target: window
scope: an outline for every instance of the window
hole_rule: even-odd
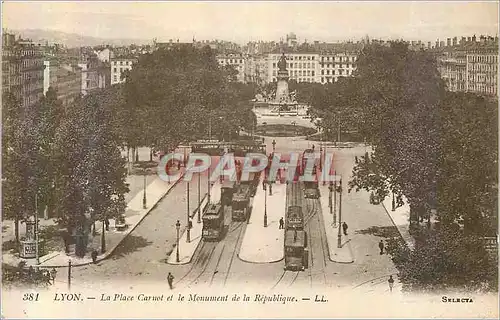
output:
[[[117,83],[117,77],[115,74],[113,78],[115,83],[116,81]]]
[[[311,71],[311,75],[314,76],[315,76],[315,71],[313,71],[315,70]]]
[[[123,61],[120,61],[120,65],[123,65]]]
[[[324,80],[324,77],[321,77],[321,81],[323,84]]]
[[[115,66],[114,70],[115,74],[117,72],[117,68]]]
[[[324,75],[324,70],[321,70],[321,75]]]

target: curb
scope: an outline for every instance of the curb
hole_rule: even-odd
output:
[[[100,257],[98,257],[95,263],[92,261],[76,263],[73,260],[71,266],[73,267],[86,266],[84,265],[96,264],[101,261],[105,260],[111,256],[119,245],[123,242],[125,238],[129,236],[135,229],[153,209],[156,208],[157,204],[164,199],[165,196],[169,194],[172,189],[174,188],[184,175],[184,172],[171,186],[158,200],[154,205],[150,207],[147,211],[133,227],[129,228],[127,232],[121,240],[110,250]],[[38,267],[49,268],[64,268],[69,266],[67,265],[46,265],[42,266],[38,265]]]
[[[188,264],[192,262],[193,258],[196,254],[196,253],[199,249],[201,241],[202,243],[204,239],[200,239],[196,248],[190,258],[188,262],[180,263],[169,263],[167,259],[171,257],[169,256],[173,253],[176,246],[176,244],[175,243],[172,247],[172,251],[168,257],[165,261],[166,264],[171,265],[184,265]],[[193,210],[193,214],[189,217],[193,219],[196,214],[197,214],[198,210],[201,207],[197,207]],[[200,206],[208,196],[208,194],[206,194],[201,198],[201,201]],[[184,234],[185,230],[181,235]]]
[[[383,207],[386,212],[386,213],[389,217],[393,225],[397,229],[400,236],[400,237],[409,249],[411,250],[411,246],[410,245],[405,239],[402,234],[400,230],[395,223],[391,215],[390,215],[388,210],[382,201],[381,203]]]
[[[346,245],[348,245],[348,248],[350,256],[350,260],[345,260],[347,261],[341,260],[334,260],[334,258],[332,258],[330,250],[330,246],[328,242],[328,239],[327,236],[325,240],[326,244],[328,253],[328,257],[331,262],[345,264],[349,264],[354,263],[354,259],[350,242],[347,242]],[[325,237],[326,235],[326,230],[323,212],[321,212],[321,219],[323,230],[321,230],[325,232]]]
[[[174,251],[175,247],[174,245],[171,253],[165,261],[165,265],[166,264],[174,266],[179,265],[184,265],[189,264],[191,263],[193,259],[200,247],[200,243],[204,242],[203,241],[201,238],[196,248],[194,251],[193,256],[192,254],[190,258],[187,262],[179,263],[172,263],[168,262],[168,258],[170,258],[170,256]]]
[[[354,260],[351,246],[349,241],[349,243],[345,244],[348,246],[349,253],[351,258],[349,259],[351,260],[335,260],[331,257],[330,252],[329,250],[328,252],[329,256],[329,260],[335,263],[348,264],[354,263]],[[327,245],[328,247],[328,242]]]
[[[279,262],[284,260],[284,256],[278,260],[269,261],[265,262],[259,262],[249,261],[242,258],[241,259],[239,252],[237,255],[238,259],[246,263],[257,264],[270,264]]]

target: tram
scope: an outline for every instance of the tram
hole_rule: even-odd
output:
[[[224,206],[231,206],[232,204],[233,195],[235,190],[235,182],[233,181],[226,180],[222,182],[221,189],[221,205]]]
[[[308,258],[307,237],[307,233],[303,230],[285,230],[285,242],[284,246],[285,256],[285,270],[302,271],[308,268]]]
[[[222,239],[224,228],[224,212],[223,207],[220,203],[218,204],[208,204],[203,215],[202,239],[205,241],[218,241]]]
[[[251,189],[250,185],[246,184],[240,184],[237,189],[237,190],[233,196],[232,203],[232,221],[247,221],[250,215],[251,211],[251,200],[250,202],[251,194]]]
[[[291,205],[293,206],[289,206],[286,215],[286,222],[285,229],[288,230],[290,229],[295,230],[303,230],[304,228],[304,219],[303,215],[302,206],[296,205]]]

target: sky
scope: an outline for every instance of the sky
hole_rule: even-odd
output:
[[[29,2],[5,1],[2,8],[2,20],[3,28],[14,29],[47,29],[103,38],[118,38],[157,39],[162,42],[172,38],[182,41],[219,39],[243,43],[257,40],[276,41],[293,31],[301,42],[318,40],[325,41],[358,40],[367,35],[372,38],[434,41],[438,38],[445,39],[449,37],[486,34],[494,36],[498,35],[498,1],[483,2],[475,1],[384,2],[376,1],[350,2],[346,1],[298,2],[245,1],[205,2],[138,2],[114,1],[47,2],[43,1]]]

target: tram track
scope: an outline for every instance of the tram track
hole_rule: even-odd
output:
[[[236,254],[237,249],[240,243],[241,235],[243,234],[243,230],[244,222],[240,223],[236,229],[239,228],[240,228],[240,230],[236,241],[235,244],[234,250],[233,250],[229,265],[224,278],[224,286],[226,285],[232,265],[234,258]]]
[[[177,282],[180,283],[195,271],[198,267],[202,267],[202,270],[195,279],[195,280],[199,278],[203,273],[208,266],[207,262],[211,260],[212,255],[216,248],[218,243],[214,242],[203,242],[202,246],[198,255],[195,261],[183,277]],[[185,287],[190,286],[193,281],[190,281]]]
[[[281,275],[276,282],[271,288],[271,290],[276,288],[278,285],[283,284],[287,285],[285,284],[288,282],[287,288],[288,287],[290,287],[296,280],[299,275],[300,271],[294,271],[284,270]]]

